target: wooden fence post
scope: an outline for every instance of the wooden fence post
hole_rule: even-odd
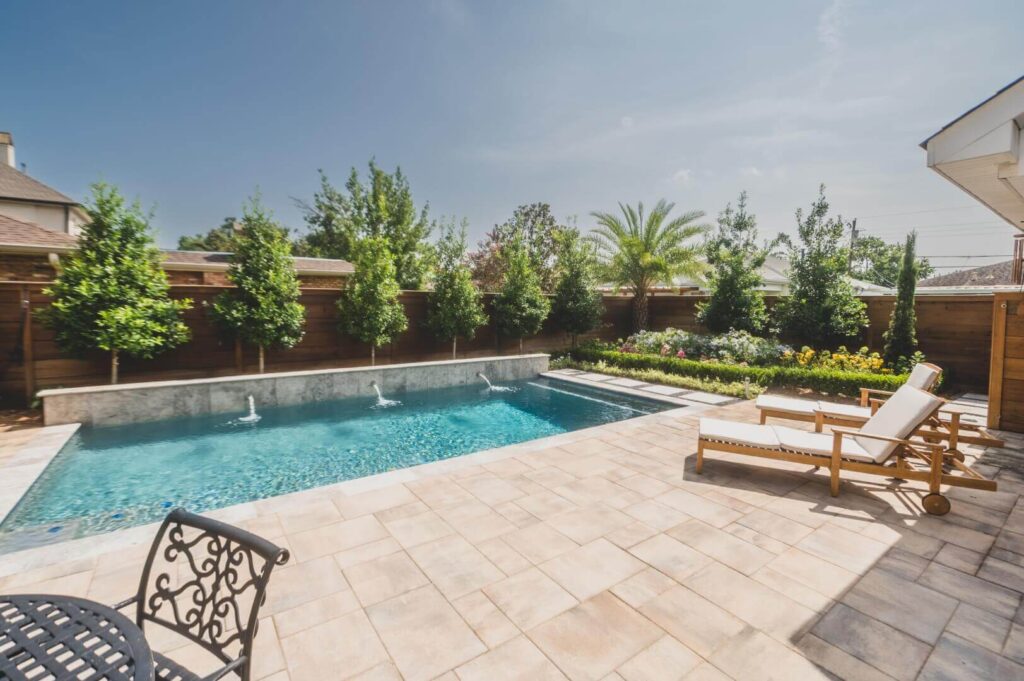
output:
[[[27,406],[31,406],[35,392],[34,358],[32,332],[31,292],[28,286],[21,286],[21,299],[23,320],[22,339],[22,353],[26,401]]]

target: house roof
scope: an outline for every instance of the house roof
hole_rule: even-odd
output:
[[[998,90],[989,97],[977,104],[958,116],[920,143],[920,148],[927,149],[928,143],[934,138],[957,123],[1016,85],[1024,80],[1024,76],[1021,77],[1011,82]]]
[[[78,246],[78,240],[75,236],[45,228],[39,225],[0,215],[0,250],[19,252],[70,252]],[[230,263],[230,253],[174,250],[162,250],[164,268],[176,270],[214,271],[226,270]],[[354,267],[350,262],[342,260],[301,257],[294,257],[295,269],[300,274],[315,276],[340,276],[354,273]]]
[[[164,264],[172,269],[180,269],[191,268],[213,270],[226,270],[230,262],[231,254],[226,252],[183,251],[179,250],[163,250]],[[294,257],[296,271],[302,274],[332,276],[353,274],[355,270],[351,263],[343,260],[302,257]]]
[[[77,243],[77,238],[71,235],[45,228],[37,224],[14,219],[0,214],[0,246],[11,247],[17,250],[56,250],[61,251],[73,249]]]
[[[930,277],[917,283],[918,288],[945,287],[1009,286],[1013,286],[1012,275],[1012,260]]]
[[[57,191],[22,172],[4,163],[0,163],[0,199],[20,201],[48,203],[77,206],[78,202]]]

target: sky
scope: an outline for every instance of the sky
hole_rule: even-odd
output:
[[[417,204],[429,202],[431,215],[468,218],[472,243],[522,203],[548,202],[561,220],[574,216],[582,229],[593,227],[592,211],[616,211],[618,202],[672,200],[679,210],[703,209],[711,220],[744,189],[764,237],[794,230],[794,210],[812,203],[822,182],[834,211],[857,221],[862,233],[895,241],[916,228],[920,251],[943,271],[1010,259],[1012,228],[927,167],[920,141],[1021,74],[1024,58],[1018,0],[976,2],[833,0],[781,2],[609,2],[596,0],[359,2],[296,1],[40,2],[8,0],[0,24],[0,129],[13,132],[18,157],[30,174],[74,198],[85,199],[90,183],[104,179],[153,210],[158,244],[172,248],[179,236],[214,228],[257,190],[281,222],[300,231],[305,226],[295,199],[309,200],[318,185],[317,168],[342,185],[352,166],[364,171],[368,160],[406,172]]]

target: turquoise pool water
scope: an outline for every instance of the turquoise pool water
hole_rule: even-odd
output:
[[[378,408],[374,397],[257,410],[262,418],[255,424],[239,423],[247,408],[243,407],[237,415],[219,415],[104,428],[80,429],[39,478],[0,527],[0,552],[100,533],[159,520],[172,505],[201,511],[264,498],[661,411],[673,405],[541,378],[505,384],[511,391],[490,391],[474,386],[392,395],[402,402],[389,408]]]

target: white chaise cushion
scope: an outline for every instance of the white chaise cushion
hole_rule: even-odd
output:
[[[805,400],[775,395],[762,394],[757,397],[755,405],[758,409],[789,413],[800,415],[813,416],[817,403],[811,400]]]
[[[927,363],[916,364],[907,380],[906,384],[929,392],[934,386],[941,372],[940,368],[934,365]]]
[[[699,426],[699,437],[703,439],[762,448],[777,449],[780,443],[771,426],[752,424],[702,417]]]
[[[858,420],[867,420],[872,416],[871,407],[866,407],[858,405],[819,401],[816,409],[827,414],[840,416]]]
[[[943,403],[942,399],[921,389],[905,384],[897,390],[859,430],[860,433],[871,434],[900,439],[906,438],[934,411]],[[876,439],[854,436],[857,442],[879,463],[888,458],[898,445],[894,443]]]
[[[832,455],[834,435],[830,433],[818,433],[781,426],[772,426],[783,450],[799,453],[812,454],[829,457]],[[874,458],[863,446],[850,437],[843,437],[842,444],[842,458],[868,462],[873,462]]]

